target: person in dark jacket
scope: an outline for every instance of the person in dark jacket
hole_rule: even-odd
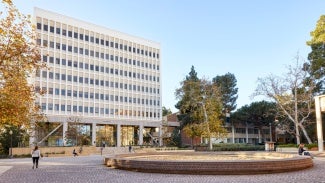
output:
[[[313,156],[309,153],[311,152],[308,152],[308,151],[304,149],[304,145],[305,144],[301,143],[298,148],[298,154],[300,155],[311,156],[311,157]]]

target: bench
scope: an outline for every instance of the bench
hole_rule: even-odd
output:
[[[277,147],[276,150],[278,152],[291,152],[298,153],[298,148],[294,147]]]

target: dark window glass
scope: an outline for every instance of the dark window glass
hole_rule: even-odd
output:
[[[54,33],[54,27],[52,26],[50,26],[50,32],[53,33]]]
[[[87,35],[85,35],[85,41],[89,41],[89,36]]]
[[[99,38],[96,38],[96,44],[99,44]]]
[[[68,31],[68,37],[72,37],[72,31]]]
[[[78,39],[78,33],[76,32],[74,32],[74,38]]]
[[[80,34],[79,37],[80,40],[83,40],[83,34]]]
[[[60,34],[60,28],[56,28],[56,33],[59,34]]]
[[[43,30],[46,31],[48,31],[48,25],[43,24],[45,25],[43,25]]]
[[[64,28],[62,31],[62,35],[66,36],[66,30]]]
[[[37,23],[37,29],[41,30],[42,26],[41,23]]]

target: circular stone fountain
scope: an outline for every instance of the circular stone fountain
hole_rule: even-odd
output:
[[[307,156],[300,156],[296,155],[272,152],[152,152],[150,153],[139,153],[121,154],[105,158],[105,164],[110,167],[127,170],[143,172],[162,173],[185,174],[227,175],[244,174],[257,174],[274,173],[294,171],[309,168],[313,166],[313,162],[311,158]]]

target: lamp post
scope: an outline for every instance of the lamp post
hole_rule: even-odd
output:
[[[272,142],[272,129],[271,122],[269,123],[270,129],[270,142]]]
[[[10,145],[10,158],[12,158],[12,136],[13,132],[11,129],[9,132],[11,138]]]

